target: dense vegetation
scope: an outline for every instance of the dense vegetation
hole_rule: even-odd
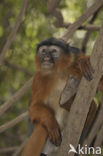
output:
[[[14,40],[6,55],[3,66],[0,67],[0,106],[8,99],[18,90],[23,86],[27,80],[29,80],[35,71],[34,58],[35,53],[36,49],[36,45],[39,41],[44,39],[53,35],[58,37],[65,32],[65,28],[57,28],[53,25],[54,17],[48,14],[47,7],[47,0],[39,0],[37,1],[33,0],[29,0],[27,8],[24,16],[23,17],[22,22]],[[10,33],[15,23],[17,17],[20,11],[22,0],[0,0],[0,54],[3,48]],[[93,3],[93,0],[75,0],[69,1],[67,0],[63,0],[59,7],[63,15],[65,22],[72,23],[83,13],[83,11]],[[0,135],[0,148],[20,145],[24,139],[27,133],[27,122],[23,121],[12,128],[6,131]],[[31,88],[27,93],[8,110],[0,119],[0,125],[14,118],[27,110],[30,97]],[[76,32],[71,40],[69,40],[70,44],[81,48],[81,44],[84,36],[86,32],[85,30],[78,30]],[[97,35],[97,31],[91,31],[90,38],[87,47],[87,51],[90,55],[93,46]],[[103,11],[101,10],[95,22],[96,25],[100,26],[103,19]]]

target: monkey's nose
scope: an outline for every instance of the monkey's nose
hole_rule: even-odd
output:
[[[46,57],[45,56],[44,61],[49,61],[50,59],[50,57]]]

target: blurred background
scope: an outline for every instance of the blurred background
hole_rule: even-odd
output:
[[[36,49],[36,46],[38,42],[47,38],[51,36],[59,37],[65,32],[66,28],[55,27],[53,23],[56,18],[52,16],[48,13],[47,6],[47,0],[29,0],[28,3],[25,14],[22,19],[22,21],[15,38],[12,43],[12,44],[6,54],[6,56],[3,64],[0,68],[0,106],[6,101],[20,89],[32,76],[35,71],[34,57]],[[22,2],[21,0],[0,0],[0,54],[3,48],[12,29],[19,14]],[[89,7],[93,4],[94,0],[62,0],[59,6],[61,12],[66,23],[72,23]],[[26,137],[27,133],[27,122],[26,120],[19,123],[13,127],[8,129],[4,132],[0,134],[0,149],[8,147],[16,147],[20,145]],[[24,112],[27,111],[31,92],[31,87],[23,97],[13,104],[0,118],[0,125],[1,125],[13,119]],[[69,41],[70,45],[76,46],[77,47],[82,48],[82,44],[84,36],[85,36],[86,32],[85,30],[78,30]],[[93,46],[97,37],[98,31],[91,31],[86,51],[87,54],[91,54]],[[100,26],[103,20],[103,8],[99,13],[97,17],[94,22],[97,26]],[[14,151],[11,152],[3,153],[1,151],[0,156],[11,156]],[[101,94],[98,94],[96,98],[97,102],[100,98]],[[89,20],[85,22],[88,23]]]

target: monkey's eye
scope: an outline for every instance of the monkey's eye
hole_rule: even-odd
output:
[[[43,48],[41,52],[42,54],[46,52],[46,48]]]
[[[38,53],[40,56],[45,55],[45,54],[47,50],[47,46],[42,46],[41,48],[40,46]]]
[[[53,50],[52,48],[52,52],[55,53],[58,51],[58,50],[54,48]]]
[[[52,56],[57,57],[58,56],[58,52],[57,49],[52,49]]]
[[[62,52],[61,48],[60,48],[56,46],[51,46],[50,48],[52,53],[50,54],[55,58],[56,58],[60,57]]]

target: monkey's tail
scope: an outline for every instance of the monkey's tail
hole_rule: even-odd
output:
[[[23,151],[21,155],[22,156],[40,156],[44,147],[47,137],[47,132],[45,128],[43,128],[39,123],[37,126],[36,124],[32,134],[31,135],[25,146]]]

